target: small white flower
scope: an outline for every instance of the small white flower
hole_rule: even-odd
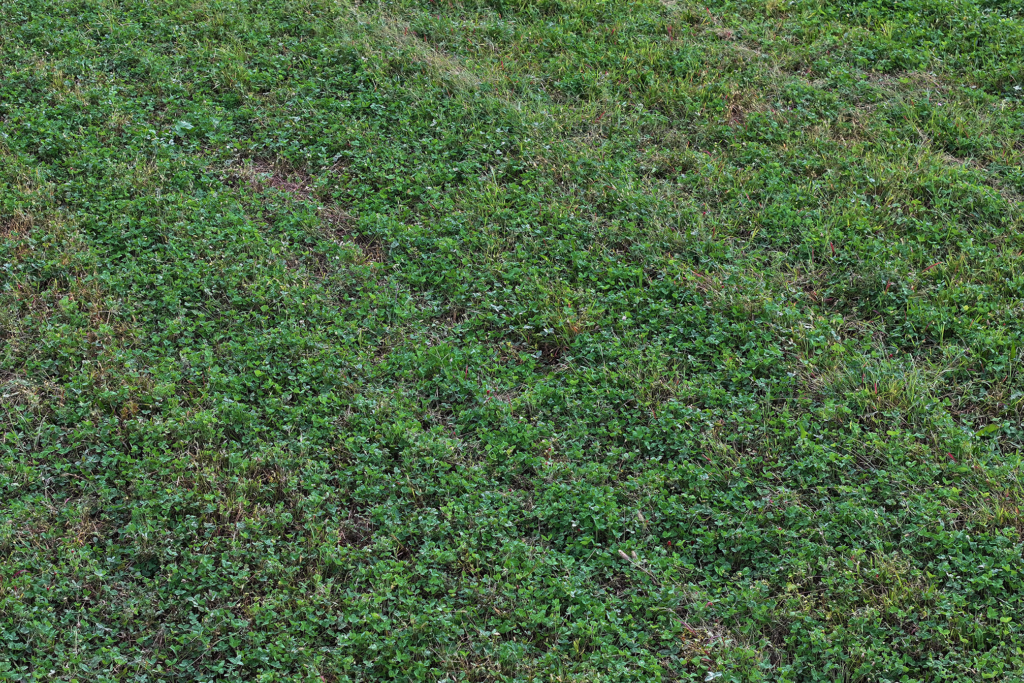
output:
[[[1017,85],[1013,87],[1015,91],[1020,91],[1022,88],[1023,87],[1019,85]]]

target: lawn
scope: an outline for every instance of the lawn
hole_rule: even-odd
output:
[[[6,0],[0,4],[0,681],[281,682],[1022,681],[1024,676],[1024,1],[1015,0],[404,0]]]

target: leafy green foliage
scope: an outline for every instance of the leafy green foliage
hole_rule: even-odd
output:
[[[5,680],[930,681],[1014,680],[1024,668],[1022,530],[1024,195],[1024,6],[1008,1],[614,3],[597,0],[347,3],[322,0],[16,0],[0,5],[0,489],[0,674]]]

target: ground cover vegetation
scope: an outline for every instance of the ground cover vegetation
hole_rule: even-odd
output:
[[[1024,211],[1024,5],[1018,0],[632,0],[347,1],[326,0],[9,0],[0,4],[0,674],[8,681],[934,681],[1019,680],[1024,663],[1021,488],[1024,399]]]

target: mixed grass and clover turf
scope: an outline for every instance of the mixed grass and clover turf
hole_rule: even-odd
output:
[[[0,5],[0,489],[0,679],[14,681],[645,681],[654,680],[931,681],[1018,680],[1024,673],[1024,578],[1021,574],[1024,317],[1024,5],[1018,0],[725,1],[337,2],[330,0],[9,0]]]

